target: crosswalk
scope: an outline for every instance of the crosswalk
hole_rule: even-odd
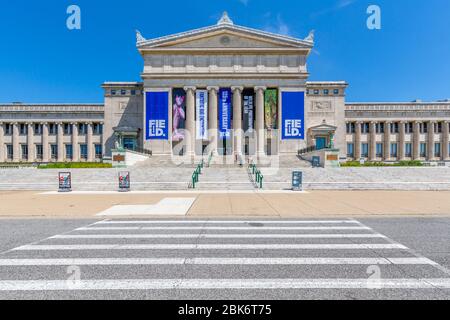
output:
[[[203,291],[212,299],[216,292],[227,290],[231,299],[234,291],[252,297],[266,297],[266,291],[277,291],[284,297],[303,297],[313,290],[363,290],[395,290],[428,291],[439,296],[449,294],[450,284],[450,272],[433,260],[416,254],[406,246],[397,242],[354,219],[304,220],[211,220],[168,219],[158,220],[107,219],[38,241],[14,248],[0,255],[0,298],[19,292],[42,292],[48,294],[62,292],[111,292],[124,290],[141,292],[165,291],[173,293],[173,298],[179,297],[181,291]]]

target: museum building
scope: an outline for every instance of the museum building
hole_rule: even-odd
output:
[[[308,82],[307,59],[314,46],[314,32],[310,33],[304,40],[235,25],[225,12],[216,25],[154,39],[146,39],[137,31],[137,48],[144,61],[142,82],[107,82],[103,84],[104,104],[32,104],[16,103],[0,105],[0,162],[35,162],[94,161],[111,160],[113,150],[124,148],[139,153],[173,156],[192,156],[212,153],[218,156],[243,156],[260,157],[303,153],[316,149],[335,149],[341,161],[355,160],[384,161],[417,160],[442,163],[450,161],[450,100],[437,102],[373,103],[349,103],[344,100],[348,84],[344,81]]]

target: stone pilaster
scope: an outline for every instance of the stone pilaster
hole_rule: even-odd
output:
[[[71,123],[72,127],[72,138],[71,143],[72,141],[72,161],[74,162],[78,162],[80,159],[79,145],[79,141],[78,136],[79,136],[78,131],[78,123]]]
[[[93,162],[95,157],[94,153],[93,136],[93,125],[91,122],[87,122],[89,123],[86,123],[87,129],[87,135],[86,139],[87,149],[87,161],[89,162]]]
[[[370,122],[370,126],[369,133],[370,131],[369,146],[369,161],[375,161],[376,159],[376,124],[375,120]]]
[[[27,138],[28,156],[28,162],[33,162],[35,158],[34,155],[34,127],[32,123],[27,123]]]
[[[6,152],[6,147],[4,143],[4,125],[1,121],[0,123],[0,163],[5,162],[6,158],[5,154]]]
[[[50,153],[49,150],[49,128],[48,123],[42,123],[42,160],[44,163],[49,162]]]
[[[443,124],[442,137],[442,149],[443,155],[442,153],[442,158],[444,161],[448,161],[450,160],[449,151],[449,142],[450,144],[449,137],[450,133],[449,132],[449,121],[445,121]]]
[[[242,140],[243,136],[242,125],[242,95],[243,87],[232,87],[231,89],[233,93],[233,122],[234,144],[234,154],[237,156],[242,156]]]
[[[186,153],[187,156],[194,156],[195,150],[195,137],[196,139],[195,130],[195,95],[196,87],[190,86],[183,89],[186,91],[186,131],[185,135]]]
[[[57,162],[63,162],[65,157],[64,152],[65,154],[64,145],[64,124],[60,122],[61,123],[57,123],[57,154]]]
[[[358,121],[355,124],[355,130],[354,149],[354,158],[357,162],[358,161],[361,159],[361,128],[362,122]]]
[[[12,123],[13,129],[12,137],[13,153],[13,162],[19,162],[20,160],[20,154],[19,135],[19,130],[18,123]]]
[[[427,146],[427,159],[428,161],[432,161],[435,157],[434,156],[434,128],[436,123],[435,121],[432,121],[428,122],[428,127]]]
[[[256,123],[255,127],[257,135],[257,157],[261,157],[265,155],[265,145],[264,110],[264,92],[266,89],[266,87],[257,86],[259,87],[255,87],[256,97]]]
[[[391,127],[392,122],[390,121],[386,121],[384,124],[384,139],[383,143],[384,151],[383,149],[384,156],[383,154],[384,158],[385,161],[389,161],[391,160],[390,149],[391,129],[390,127]]]
[[[405,127],[407,122],[405,121],[401,121],[399,125],[399,130],[398,149],[398,159],[399,161],[403,161],[405,158]]]
[[[420,126],[421,122],[419,121],[415,121],[414,124],[413,143],[413,160],[419,160],[420,158]]]
[[[217,155],[218,143],[218,98],[217,94],[218,94],[219,87],[207,87],[208,92],[209,100],[208,106],[209,104],[209,113],[208,111],[209,117],[209,130],[210,144],[211,150],[214,155]]]

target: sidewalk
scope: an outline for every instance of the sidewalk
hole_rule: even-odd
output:
[[[0,193],[1,204],[0,211],[0,217],[44,217],[91,218],[103,211],[118,205],[153,205],[167,198],[196,198],[186,215],[190,216],[210,217],[252,216],[281,217],[285,218],[309,216],[323,216],[418,215],[450,215],[450,191],[312,191],[304,193],[285,192],[277,193],[270,192],[222,193],[175,192],[159,193],[95,193],[47,194],[37,191],[9,191]]]

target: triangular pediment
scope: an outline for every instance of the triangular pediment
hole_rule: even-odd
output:
[[[219,25],[205,28],[149,40],[142,38],[138,38],[137,46],[139,50],[154,49],[240,49],[238,48],[247,49],[251,48],[254,49],[291,49],[310,50],[313,46],[312,42],[285,36],[234,25]]]

